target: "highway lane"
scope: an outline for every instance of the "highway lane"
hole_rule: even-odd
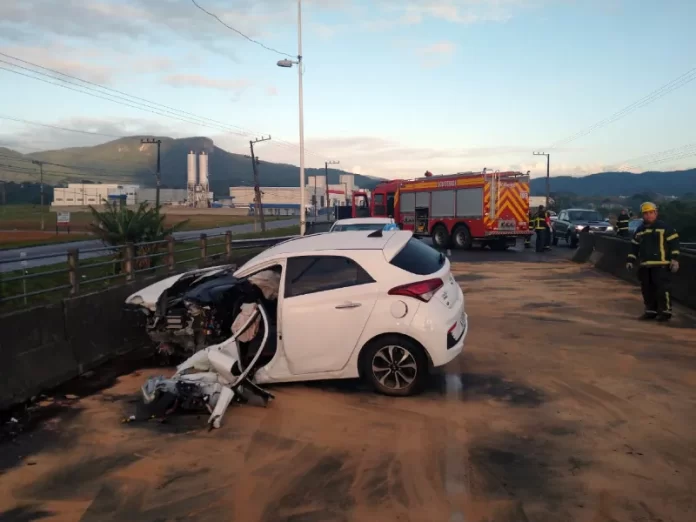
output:
[[[81,250],[80,259],[87,259],[105,255],[106,251],[88,252],[81,252],[85,250],[104,248],[104,244],[99,239],[56,244],[52,244],[7,250],[0,250],[0,273],[21,270],[21,253],[25,252],[27,257],[38,256],[51,256],[46,258],[27,261],[27,268],[33,268],[67,262],[67,251],[76,248]],[[199,238],[202,233],[209,235],[222,234],[229,230],[234,234],[250,233],[254,231],[254,223],[245,224],[200,230],[176,232],[174,238],[181,240],[193,240]],[[298,224],[298,218],[285,220],[272,221],[266,222],[266,227],[270,230],[287,227]]]

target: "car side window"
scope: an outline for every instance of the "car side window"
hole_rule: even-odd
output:
[[[361,266],[351,259],[341,256],[301,256],[288,258],[286,273],[285,298],[365,284],[375,282]]]
[[[567,219],[567,215],[566,212],[561,212],[558,218],[560,220],[565,220]]]

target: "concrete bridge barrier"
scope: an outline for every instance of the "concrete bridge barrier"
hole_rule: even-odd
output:
[[[630,271],[625,268],[627,257],[631,250],[631,244],[629,240],[613,237],[593,236],[592,242],[594,249],[589,261],[597,268],[633,284],[638,284],[637,267]],[[680,256],[680,270],[672,276],[672,295],[675,300],[691,308],[696,309],[696,253],[682,252]]]

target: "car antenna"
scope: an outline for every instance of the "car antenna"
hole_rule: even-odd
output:
[[[378,229],[368,235],[368,237],[372,238],[373,237],[383,237],[382,230],[380,229]]]

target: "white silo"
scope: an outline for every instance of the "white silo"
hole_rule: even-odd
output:
[[[208,186],[208,156],[205,151],[201,151],[199,157],[199,182],[201,186],[206,187]]]
[[[208,207],[209,179],[208,160],[208,156],[205,151],[201,151],[199,155],[199,186],[197,191],[198,199],[196,206],[205,208]]]
[[[196,168],[197,164],[196,157],[196,153],[193,151],[189,151],[187,158],[187,201],[190,206],[193,206],[195,203],[195,191],[197,183],[197,172]]]

